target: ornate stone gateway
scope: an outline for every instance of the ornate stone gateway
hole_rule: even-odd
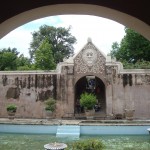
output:
[[[95,108],[95,115],[105,114],[106,113],[105,108],[106,108],[105,87],[105,81],[106,83],[105,76],[105,67],[106,59],[104,55],[94,46],[91,40],[92,39],[88,39],[88,42],[84,47],[74,58],[74,67],[75,73],[74,71],[75,85],[75,116],[83,116],[84,114],[84,108],[81,107],[79,103],[80,95],[84,92],[92,93],[96,95],[97,99],[97,108]]]

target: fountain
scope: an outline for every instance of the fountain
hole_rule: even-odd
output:
[[[44,146],[45,150],[63,150],[68,147],[67,146],[67,145],[63,143],[58,143],[54,142],[56,143],[52,143],[46,144]]]

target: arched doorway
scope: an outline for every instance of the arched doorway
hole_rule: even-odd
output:
[[[80,97],[82,93],[86,92],[95,94],[97,98],[97,101],[98,107],[93,108],[95,109],[95,113],[94,117],[104,117],[106,113],[106,97],[105,86],[102,80],[99,78],[95,76],[91,75],[86,75],[88,76],[85,76],[79,79],[75,85],[75,110],[74,108],[75,112],[75,116],[78,116],[83,117],[85,115],[84,112],[84,108],[80,106]]]

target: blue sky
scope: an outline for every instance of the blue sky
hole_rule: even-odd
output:
[[[12,48],[17,48],[17,50],[21,53],[19,54],[23,54],[28,57],[29,55],[28,50],[29,52],[30,43],[32,39],[32,37],[31,32],[38,31],[39,27],[44,24],[57,27],[64,27],[68,28],[69,26],[73,27],[71,29],[71,34],[76,37],[77,41],[77,42],[74,46],[75,50],[75,54],[76,53],[83,48],[83,47],[86,43],[89,36],[91,38],[93,43],[106,55],[110,52],[112,43],[116,41],[119,43],[125,34],[124,29],[124,25],[118,23],[114,21],[104,18],[94,16],[84,15],[61,15],[59,16],[54,16],[38,19],[23,25],[19,27],[12,31],[0,40],[0,49],[5,48],[11,47]]]

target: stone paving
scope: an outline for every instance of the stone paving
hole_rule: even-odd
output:
[[[149,125],[150,127],[150,120],[131,120],[133,121],[125,120],[74,120],[70,119],[72,120],[58,119],[48,119],[50,120],[44,119],[24,119],[18,118],[12,119],[4,118],[0,118],[0,124],[22,124],[43,125]]]

